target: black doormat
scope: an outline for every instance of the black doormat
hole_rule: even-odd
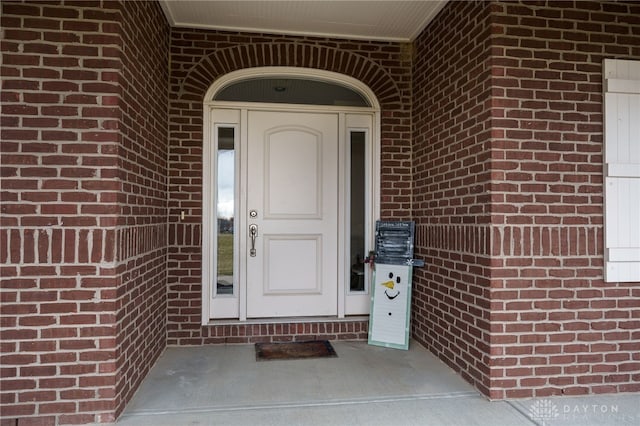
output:
[[[329,340],[315,340],[317,341],[274,343],[255,343],[256,357],[256,361],[277,360],[285,360],[332,357],[338,357]]]

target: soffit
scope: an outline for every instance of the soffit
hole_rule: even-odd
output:
[[[359,0],[308,0],[288,1],[270,0],[266,1],[220,0],[197,1],[191,0],[159,0],[171,27],[181,27],[282,34],[305,35],[353,39],[380,40],[404,42],[414,40],[443,7],[447,0],[426,0],[414,1],[392,0],[371,1]]]

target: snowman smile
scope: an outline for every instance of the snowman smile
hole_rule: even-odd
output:
[[[396,291],[395,295],[393,295],[393,296],[388,293],[388,290],[385,290],[384,293],[387,297],[388,299],[392,300],[396,298],[400,293],[399,291]]]

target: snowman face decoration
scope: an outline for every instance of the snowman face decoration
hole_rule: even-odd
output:
[[[399,289],[395,288],[396,284],[400,284],[401,280],[400,276],[396,276],[394,280],[394,273],[389,271],[389,280],[380,284],[386,288],[384,292],[388,299],[392,300],[396,298],[400,293]]]

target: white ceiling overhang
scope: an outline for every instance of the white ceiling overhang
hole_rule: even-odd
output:
[[[442,8],[447,0],[424,0],[414,1],[392,0],[369,1],[363,0],[303,0],[291,1],[269,0],[256,1],[250,0],[159,0],[171,27],[181,27],[282,34],[302,35],[339,38],[406,42],[415,39]]]

